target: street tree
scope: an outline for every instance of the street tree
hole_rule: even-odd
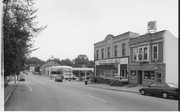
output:
[[[71,61],[71,60],[67,58],[68,59],[64,59],[60,61],[60,65],[71,66],[73,66],[73,61]]]
[[[41,66],[46,63],[45,62],[45,61],[42,60],[36,57],[29,57],[31,58],[26,58],[25,64],[26,64],[28,70],[30,66]]]
[[[33,40],[32,42],[33,37],[37,36],[46,26],[38,26],[38,23],[34,21],[36,17],[35,13],[37,12],[37,8],[36,10],[33,6],[35,3],[35,1],[33,0],[3,0],[3,40],[2,38],[4,48],[2,50],[4,58],[4,76],[12,75],[15,74],[19,74],[20,71],[23,70],[25,63],[25,62],[27,55],[31,53],[33,48]]]
[[[93,61],[89,61],[89,60],[86,55],[79,55],[78,57],[74,59],[74,66],[76,67],[80,67],[85,66],[86,67],[93,68],[94,66],[94,62]]]

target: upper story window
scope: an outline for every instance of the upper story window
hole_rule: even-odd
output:
[[[152,48],[152,60],[157,60],[158,58],[158,45],[153,45]]]
[[[103,60],[104,56],[104,49],[101,49],[102,56],[101,54]]]
[[[143,55],[144,60],[148,60],[148,54],[147,47],[144,47],[143,51],[144,49],[144,57]]]
[[[126,44],[122,44],[122,56],[125,56],[126,54]]]
[[[98,60],[99,56],[99,50],[96,50],[96,57]]]
[[[108,47],[107,49],[107,53],[109,53],[107,55],[109,59],[110,56],[110,47]]]
[[[138,56],[138,60],[141,61],[143,60],[143,48],[141,48],[143,47],[139,48]]]
[[[115,45],[114,48],[114,55],[116,58],[117,54],[117,45]]]
[[[148,61],[149,59],[149,50],[148,46],[142,46],[144,47],[139,47],[137,53],[138,51],[137,56],[137,61]]]
[[[133,48],[133,61],[137,61],[137,57],[138,49],[137,48]]]

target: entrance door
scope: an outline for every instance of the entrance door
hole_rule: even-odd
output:
[[[138,84],[142,84],[142,71],[138,71]]]

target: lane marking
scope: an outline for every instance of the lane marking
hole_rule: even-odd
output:
[[[95,99],[98,100],[105,102],[108,102],[104,100],[90,95],[85,95],[87,96]]]
[[[28,82],[27,85],[30,91],[32,92],[32,88],[30,86]]]

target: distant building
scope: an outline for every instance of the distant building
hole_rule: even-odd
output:
[[[128,79],[127,68],[129,60],[130,53],[130,49],[128,44],[130,39],[139,36],[139,35],[140,34],[131,32],[127,32],[116,36],[114,36],[110,34],[106,36],[104,40],[101,41],[94,44],[94,52],[95,70],[95,76],[98,77],[104,77],[109,78],[120,77],[126,79]]]
[[[49,74],[46,69],[51,66],[57,66],[61,64],[59,64],[52,60],[52,61],[47,62],[46,64],[42,65],[40,69],[41,73],[41,75],[47,75],[48,77]]]
[[[72,69],[73,71],[74,76],[77,78],[79,78],[79,80],[84,80],[88,77],[92,77],[89,75],[93,74],[94,68],[89,68],[85,67],[83,68],[74,68]]]
[[[134,84],[138,84],[147,85],[151,84],[155,82],[169,82],[178,85],[178,39],[173,36],[169,31],[165,30],[154,33],[150,33],[143,35],[138,36],[140,37],[135,38],[131,38],[129,42],[130,50],[130,57],[128,70],[129,76],[129,83]]]

